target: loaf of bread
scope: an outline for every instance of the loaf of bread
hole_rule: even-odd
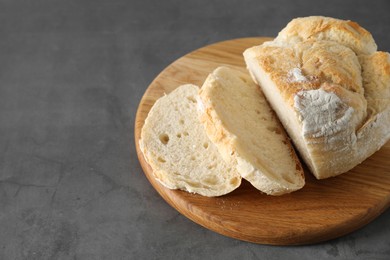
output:
[[[229,165],[234,164],[241,176],[250,182],[256,188],[269,195],[280,195],[294,191],[303,187],[305,182],[302,167],[284,130],[265,98],[259,87],[253,82],[248,73],[225,67],[219,67],[208,76],[200,91],[199,111],[201,121],[205,124],[208,137],[218,148],[222,156]]]
[[[319,179],[335,176],[351,169],[374,153],[390,139],[390,58],[389,53],[377,51],[377,47],[371,34],[356,23],[332,18],[315,16],[295,19],[284,28],[274,40],[248,49],[244,53],[245,62],[252,77],[260,86],[312,173]]]
[[[140,148],[143,153],[146,160],[151,167],[155,178],[162,184],[171,189],[179,189],[211,197],[223,195],[232,191],[238,187],[241,183],[241,178],[233,164],[225,163],[214,144],[210,141],[205,132],[205,130],[198,117],[197,106],[198,93],[199,87],[188,84],[179,87],[169,94],[158,99],[148,114],[141,132]]]

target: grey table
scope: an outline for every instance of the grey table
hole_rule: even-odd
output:
[[[204,45],[233,38],[252,36],[274,36],[293,17],[318,14],[354,20],[372,32],[380,49],[390,51],[390,1],[238,1],[152,1],[98,0],[4,1],[0,2],[0,259],[206,259],[210,258],[219,259],[390,259],[390,210],[386,212],[364,228],[341,238],[315,245],[287,247],[258,245],[232,239],[212,232],[192,222],[173,209],[159,196],[146,179],[136,157],[133,136],[135,114],[139,100],[152,79],[172,61],[188,52]]]

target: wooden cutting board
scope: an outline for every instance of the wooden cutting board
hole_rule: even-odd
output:
[[[146,176],[152,185],[169,204],[191,220],[209,229],[224,235],[238,239],[256,243],[280,245],[305,244],[323,241],[338,237],[353,231],[367,224],[389,207],[390,203],[390,142],[368,159],[349,172],[337,177],[320,181],[315,179],[306,169],[306,185],[302,190],[278,197],[268,196],[261,193],[244,180],[238,189],[231,193],[217,198],[210,198],[181,191],[167,189],[154,179],[152,170],[145,160],[138,146],[141,130],[148,113],[155,101],[165,93],[169,93],[181,84],[190,83],[201,86],[208,74],[217,67],[224,64],[243,69],[245,68],[242,52],[249,47],[260,44],[269,38],[243,38],[216,43],[196,50],[178,59],[161,72],[153,81],[146,91],[139,105],[136,117],[135,128],[135,140],[138,157]]]

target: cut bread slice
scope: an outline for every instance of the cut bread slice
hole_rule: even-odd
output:
[[[152,168],[155,178],[162,184],[168,188],[173,189],[179,189],[211,197],[223,195],[232,191],[238,187],[241,182],[241,178],[233,165],[224,162],[216,147],[209,139],[206,134],[203,126],[199,120],[197,110],[197,99],[199,88],[194,85],[187,84],[179,87],[169,94],[157,100],[149,113],[141,132],[140,147],[146,160]]]
[[[259,87],[255,84],[247,73],[225,67],[219,67],[208,76],[200,91],[200,106],[199,111],[201,120],[205,125],[207,133],[211,141],[215,143],[226,162],[230,164],[235,164],[238,171],[244,179],[248,180],[254,187],[269,195],[280,195],[298,190],[303,187],[305,182],[302,167],[282,126],[268,104]]]
[[[247,67],[254,80],[260,85],[265,95],[308,166],[317,179],[332,177],[348,171],[380,149],[390,138],[390,53],[376,51],[376,44],[370,33],[356,23],[327,17],[315,16],[294,19],[284,28],[274,40],[245,50],[244,56]]]

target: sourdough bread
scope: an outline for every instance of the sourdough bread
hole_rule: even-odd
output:
[[[258,83],[283,124],[312,173],[319,179],[335,176],[351,169],[374,153],[390,139],[390,60],[389,53],[375,51],[377,47],[370,33],[354,22],[316,16],[294,19],[284,28],[274,40],[248,49],[243,53],[248,69],[254,80]]]
[[[229,165],[234,164],[241,176],[250,182],[256,188],[269,195],[279,195],[291,192],[302,188],[305,182],[302,167],[281,125],[266,100],[260,89],[251,79],[247,72],[244,73],[227,67],[219,67],[208,76],[200,91],[199,111],[201,120],[205,125],[207,133],[211,141],[215,144],[225,160]]]
[[[171,189],[179,189],[207,196],[219,196],[230,192],[237,188],[241,182],[241,178],[233,165],[224,162],[215,146],[209,139],[206,134],[203,126],[199,120],[197,110],[197,99],[199,87],[188,84],[179,87],[169,94],[158,99],[148,114],[141,132],[140,147],[146,160],[153,170],[153,174],[158,181],[165,186]]]

